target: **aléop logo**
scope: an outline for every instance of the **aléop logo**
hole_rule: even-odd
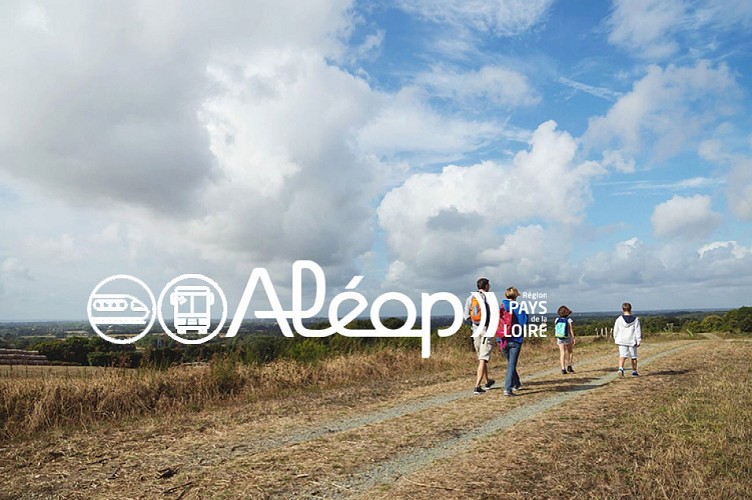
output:
[[[293,329],[300,337],[321,338],[337,333],[349,337],[420,337],[422,358],[430,358],[431,317],[434,305],[440,302],[447,302],[453,310],[453,321],[449,327],[437,330],[439,337],[449,337],[458,331],[467,315],[459,298],[449,292],[421,293],[421,323],[418,329],[414,328],[418,318],[417,307],[409,296],[398,292],[388,292],[377,297],[370,306],[369,317],[374,329],[350,329],[346,326],[364,313],[369,307],[366,297],[355,290],[364,276],[354,276],[347,285],[345,291],[333,297],[326,312],[330,326],[323,329],[308,329],[303,320],[321,317],[326,295],[326,278],[323,269],[313,261],[302,260],[292,263],[292,302],[290,310],[283,308],[268,272],[263,268],[255,268],[251,273],[225,337],[236,336],[258,286],[262,287],[270,306],[271,310],[253,310],[253,317],[260,319],[275,319],[284,337],[294,337]],[[119,274],[108,277],[95,286],[88,299],[87,314],[94,331],[105,340],[118,344],[134,343],[148,334],[157,319],[165,333],[178,342],[185,344],[202,344],[217,336],[226,323],[228,312],[227,299],[220,286],[213,280],[201,274],[183,274],[167,282],[156,301],[152,292],[144,282],[134,276]],[[406,312],[405,322],[400,328],[390,329],[383,325],[380,313],[385,304],[392,301],[402,304]],[[315,294],[311,306],[303,308],[303,275],[306,270],[314,280]],[[489,324],[499,324],[499,302],[493,292],[484,294],[490,310]],[[111,330],[101,331],[105,326],[143,326],[135,336],[131,330],[128,336],[114,337]],[[169,323],[164,316],[165,299],[173,319]],[[219,322],[212,329],[212,318],[221,306]],[[483,334],[489,338],[496,335],[495,329],[490,329]],[[545,315],[545,301],[538,301],[535,306],[542,304]],[[487,312],[483,310],[481,320],[485,322]],[[476,297],[482,299],[478,292],[472,292]],[[511,308],[518,307],[515,301]]]

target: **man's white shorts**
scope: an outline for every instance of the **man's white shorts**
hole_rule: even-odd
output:
[[[478,336],[473,339],[476,353],[479,360],[489,361],[492,350],[495,343],[495,337],[484,337],[486,330],[485,328],[479,326],[476,330]]]
[[[635,346],[619,345],[619,357],[626,358],[637,359],[637,347]]]

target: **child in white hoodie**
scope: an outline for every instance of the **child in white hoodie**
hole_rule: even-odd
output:
[[[630,303],[626,302],[622,306],[622,310],[623,314],[617,318],[614,325],[613,334],[615,343],[619,346],[619,366],[618,371],[619,375],[624,376],[624,365],[627,357],[631,357],[632,372],[632,376],[638,376],[637,367],[637,349],[640,345],[641,341],[641,330],[639,318],[631,314],[632,307]]]

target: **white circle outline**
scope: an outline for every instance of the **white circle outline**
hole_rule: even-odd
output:
[[[162,290],[157,301],[157,317],[165,333],[173,339],[180,343],[191,345],[203,344],[216,336],[224,325],[227,319],[227,309],[228,309],[226,297],[220,286],[213,279],[201,274],[183,274],[169,281]],[[216,329],[204,337],[196,339],[187,339],[180,337],[180,335],[170,330],[165,323],[162,311],[162,305],[167,291],[172,288],[175,284],[186,279],[197,279],[211,285],[219,294],[222,301],[223,311],[220,322]]]
[[[132,275],[122,274],[117,274],[104,279],[97,284],[90,294],[87,304],[87,315],[90,324],[96,333],[105,340],[115,344],[125,345],[136,342],[145,336],[149,331],[153,325],[156,319],[154,312],[156,308],[156,304],[154,296],[150,288],[141,280]],[[110,337],[101,331],[92,319],[92,304],[94,296],[103,285],[119,279],[125,279],[136,283],[146,290],[149,296],[151,303],[151,319],[146,328],[139,334],[134,337],[127,339],[119,339]]]

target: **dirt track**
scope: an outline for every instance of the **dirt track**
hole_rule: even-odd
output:
[[[389,496],[390,486],[399,479],[402,485],[418,484],[421,497],[437,493],[431,486],[411,480],[412,475],[463,454],[504,430],[535,419],[587,394],[606,393],[613,382],[649,388],[652,366],[701,350],[706,341],[683,341],[645,345],[640,352],[641,379],[615,380],[615,353],[612,345],[597,346],[576,361],[577,374],[560,376],[555,355],[545,364],[532,364],[521,372],[524,387],[517,398],[505,398],[497,388],[481,396],[472,396],[467,379],[404,388],[391,395],[363,388],[354,395],[344,391],[270,404],[261,412],[258,404],[190,415],[167,422],[157,419],[128,423],[92,433],[80,432],[0,448],[0,470],[4,483],[0,492],[6,498],[58,496],[68,498],[210,498],[302,496],[307,497]],[[440,490],[462,492],[461,484]]]

